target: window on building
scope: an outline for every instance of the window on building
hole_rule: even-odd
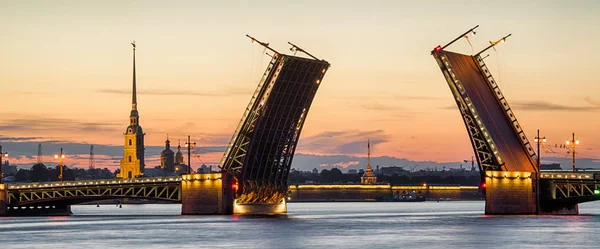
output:
[[[132,141],[133,140],[129,139],[129,145],[132,145]]]
[[[129,156],[128,159],[129,162],[132,162],[132,156]]]

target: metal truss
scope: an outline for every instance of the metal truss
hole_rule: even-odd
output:
[[[262,99],[265,94],[268,96],[269,91],[271,90],[274,83],[283,64],[278,60],[278,56],[273,56],[254,93],[237,127],[225,153],[222,158],[220,164],[223,170],[234,175],[238,175],[241,171],[243,164],[243,159],[245,158],[257,120],[260,116],[263,109],[264,103],[257,102],[258,99]],[[279,64],[277,70],[273,70],[276,64]],[[264,87],[267,79],[269,87]]]
[[[579,203],[587,201],[600,200],[600,195],[595,194],[595,190],[600,189],[600,181],[594,180],[569,181],[567,180],[549,180],[548,186],[549,184],[550,195],[546,197],[552,200],[571,200],[575,201]]]
[[[433,55],[441,69],[445,77],[459,109],[468,132],[471,143],[475,152],[482,177],[485,171],[502,171],[504,164],[496,148],[497,148],[491,138],[486,128],[481,121],[477,112],[473,106],[462,85],[457,77],[452,71],[452,66],[444,54],[433,53]]]
[[[323,60],[305,58],[281,54],[274,52],[272,59],[265,72],[247,108],[221,161],[222,168],[235,176],[239,186],[236,203],[279,203],[285,198],[288,188],[287,179],[298,140],[306,117],[313,99],[324,75],[330,64]]]
[[[34,204],[53,203],[61,202],[62,203],[75,204],[95,200],[121,198],[136,198],[151,199],[177,202],[181,202],[181,178],[177,177],[172,177],[168,178],[144,178],[124,180],[107,180],[85,181],[56,182],[50,183],[8,185],[8,205],[13,206],[21,206]]]

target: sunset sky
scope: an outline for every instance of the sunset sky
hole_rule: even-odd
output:
[[[13,162],[29,162],[26,157],[37,154],[35,145],[29,150],[15,149],[20,143],[93,144],[100,146],[98,158],[115,156],[119,150],[103,151],[101,145],[121,147],[131,105],[132,57],[130,41],[137,42],[138,105],[141,125],[146,133],[146,146],[163,146],[167,133],[175,145],[189,134],[205,150],[204,163],[218,163],[222,154],[218,149],[227,144],[270,58],[244,35],[249,34],[266,42],[281,53],[289,53],[288,40],[331,64],[310,110],[297,152],[303,154],[365,156],[366,139],[371,139],[374,156],[388,156],[413,160],[462,161],[473,154],[465,128],[447,85],[435,61],[429,53],[435,46],[446,43],[475,25],[480,25],[477,35],[469,40],[463,39],[447,49],[467,53],[477,52],[508,33],[513,33],[507,42],[490,51],[486,62],[532,142],[537,128],[548,138],[548,144],[561,144],[575,132],[580,141],[581,156],[595,159],[600,151],[600,96],[599,63],[596,50],[600,35],[599,1],[240,1],[73,1],[0,1],[0,143],[11,155]],[[566,150],[557,148],[546,156],[567,157]],[[145,155],[157,159],[158,147]],[[55,153],[56,147],[50,147],[45,154]]]

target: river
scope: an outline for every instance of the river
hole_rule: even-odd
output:
[[[0,248],[212,248],[446,248],[600,248],[600,202],[580,204],[580,216],[487,216],[483,214],[484,205],[482,201],[450,201],[444,202],[398,203],[389,202],[367,203],[288,203],[288,214],[274,217],[222,216],[179,216],[181,205],[125,205],[121,208],[111,205],[96,206],[92,205],[72,206],[73,216],[63,217],[0,217]]]

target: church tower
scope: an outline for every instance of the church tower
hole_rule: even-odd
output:
[[[374,173],[370,164],[370,139],[368,142],[368,162],[366,168],[366,170],[361,178],[361,184],[376,184],[377,180],[377,178]]]
[[[174,172],[174,153],[170,148],[170,139],[169,141],[168,136],[167,134],[167,139],[165,142],[165,148],[161,153],[161,169],[171,172]]]
[[[117,178],[134,178],[143,176],[145,163],[144,162],[144,133],[141,126],[139,124],[139,117],[137,107],[136,84],[135,48],[136,49],[135,41],[132,43],[133,47],[133,82],[132,107],[130,117],[130,123],[124,134],[124,153],[123,158],[120,163],[120,172],[117,176]]]
[[[181,146],[179,141],[177,148],[177,151],[175,159],[175,165],[182,165],[184,164],[184,160],[183,155],[181,151]]]

